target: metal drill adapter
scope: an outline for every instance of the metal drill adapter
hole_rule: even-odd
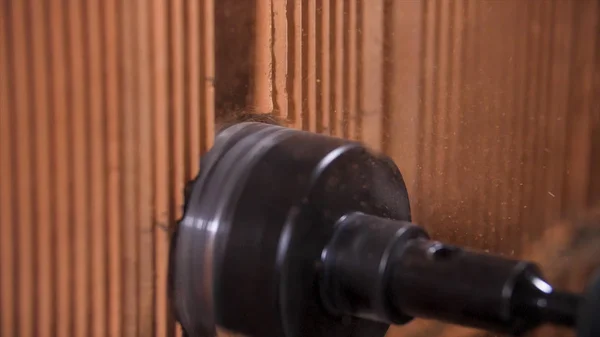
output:
[[[592,283],[587,294],[581,295],[558,291],[545,281],[535,264],[467,250],[432,240],[424,229],[412,223],[407,191],[401,173],[390,158],[369,150],[359,143],[262,123],[241,123],[220,131],[213,147],[203,158],[199,176],[186,187],[185,212],[171,243],[170,290],[177,319],[190,337],[214,336],[221,330],[254,337],[383,337],[390,324],[405,324],[414,317],[425,317],[502,333],[519,335],[547,322],[576,328],[579,337],[600,337],[598,317],[600,302],[600,279]]]

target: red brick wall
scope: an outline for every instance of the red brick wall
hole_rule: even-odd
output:
[[[436,237],[499,253],[518,256],[553,220],[586,206],[600,197],[600,88],[600,4],[593,0],[550,1],[384,0],[238,0],[64,1],[2,0],[0,10],[0,336],[166,336],[176,331],[168,313],[165,289],[168,226],[178,215],[184,181],[196,172],[199,154],[211,145],[214,119],[234,108],[250,107],[260,111],[273,111],[291,120],[295,127],[363,140],[376,149],[389,153],[402,169],[409,186],[416,221],[426,226]]]

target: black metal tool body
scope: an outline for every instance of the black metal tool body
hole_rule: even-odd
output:
[[[389,324],[403,324],[415,317],[427,317],[504,333],[519,334],[546,322],[574,326],[582,301],[581,296],[557,291],[544,281],[535,264],[475,252],[433,241],[421,227],[412,224],[407,190],[398,168],[388,157],[371,151],[359,143],[262,123],[242,123],[230,127],[219,133],[212,149],[203,157],[200,173],[187,189],[185,211],[172,242],[170,288],[177,318],[189,336],[214,336],[219,329],[255,337],[384,336]]]

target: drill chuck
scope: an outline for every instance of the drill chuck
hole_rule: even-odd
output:
[[[423,228],[412,223],[408,195],[401,173],[388,157],[371,151],[359,143],[266,124],[241,122],[220,132],[212,149],[203,157],[200,173],[186,188],[185,209],[172,243],[170,270],[170,291],[177,318],[188,336],[215,336],[219,329],[255,337],[383,337],[390,324],[405,324],[415,317],[431,318],[492,331],[519,335],[545,323],[573,326],[583,324],[579,317],[590,317],[590,309],[598,307],[597,290],[586,296],[557,291],[545,280],[535,264],[455,247],[431,239]],[[579,337],[597,337],[597,323],[586,323],[578,327]]]
[[[534,264],[466,250],[431,240],[421,228],[407,222],[395,221],[358,213],[354,213],[343,218],[325,251],[324,264],[325,285],[321,296],[333,312],[342,313],[393,324],[404,324],[414,317],[431,318],[497,332],[519,335],[542,323],[551,323],[573,326],[580,300],[580,296],[555,291],[542,277],[540,272]]]

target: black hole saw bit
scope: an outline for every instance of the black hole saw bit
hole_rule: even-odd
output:
[[[383,337],[391,324],[405,324],[415,317],[430,318],[505,334],[520,335],[544,324],[556,324],[575,328],[579,337],[599,337],[600,280],[593,281],[585,295],[558,291],[545,281],[536,264],[477,252],[445,244],[431,239],[424,229],[412,223],[408,195],[401,173],[390,158],[370,150],[360,143],[268,124],[245,122],[226,128],[218,134],[214,145],[203,158],[199,174],[186,188],[184,214],[172,239],[170,262],[170,292],[176,317],[189,337],[215,336],[220,331],[255,337]]]

